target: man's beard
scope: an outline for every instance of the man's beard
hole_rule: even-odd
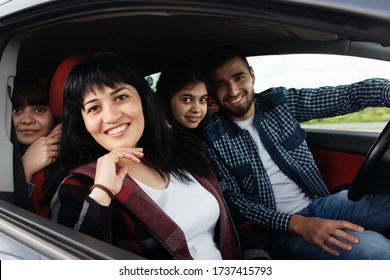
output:
[[[253,92],[251,96],[250,93],[247,93],[248,101],[245,105],[245,106],[234,108],[222,106],[219,107],[221,108],[230,115],[234,117],[239,118],[245,115],[250,109],[254,100],[254,94]]]
[[[239,108],[235,108],[233,109],[229,108],[225,108],[225,111],[229,113],[228,114],[237,118],[239,118],[243,116],[250,110],[250,106],[245,106],[247,107]]]

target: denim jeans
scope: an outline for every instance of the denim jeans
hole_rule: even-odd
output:
[[[308,217],[315,217],[338,220],[345,220],[360,225],[365,228],[364,232],[347,231],[351,234],[359,238],[360,242],[357,245],[351,244],[354,248],[348,252],[328,244],[331,247],[340,252],[340,256],[335,257],[324,251],[319,247],[308,243],[301,236],[287,232],[271,234],[266,248],[272,257],[278,259],[377,259],[375,260],[384,259],[390,260],[390,240],[380,233],[390,229],[390,195],[366,195],[360,200],[356,202],[350,201],[347,197],[347,190],[325,197],[315,198],[309,206],[296,214]]]

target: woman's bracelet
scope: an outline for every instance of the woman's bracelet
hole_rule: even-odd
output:
[[[91,191],[95,188],[101,189],[102,190],[108,194],[111,198],[112,199],[114,199],[115,196],[114,195],[108,188],[100,184],[95,184],[90,187],[90,191]]]

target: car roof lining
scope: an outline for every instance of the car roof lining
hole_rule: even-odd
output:
[[[168,16],[154,15],[150,14],[139,16],[133,14],[121,13],[119,17],[114,17],[111,13],[106,16],[101,15],[59,23],[35,30],[34,34],[26,36],[21,48],[19,62],[32,67],[39,65],[52,70],[61,60],[70,55],[84,53],[89,53],[101,50],[108,50],[120,53],[135,61],[146,74],[157,72],[165,63],[180,59],[191,59],[198,60],[210,49],[216,46],[226,44],[236,44],[244,49],[249,55],[256,54],[277,54],[288,53],[291,48],[296,52],[315,52],[325,42],[337,42],[341,39],[335,34],[305,29],[280,23],[261,20],[238,19],[233,17],[213,17],[201,15],[177,14]],[[293,47],[303,40],[308,42],[305,50]],[[178,48],[171,48],[169,42],[180,44]],[[197,54],[191,54],[191,48],[197,48]],[[192,22],[198,22],[199,26],[194,27]],[[235,34],[232,40],[231,33]],[[178,35],[181,39],[177,42]],[[329,51],[333,52],[331,46]],[[336,53],[339,48],[335,48]]]

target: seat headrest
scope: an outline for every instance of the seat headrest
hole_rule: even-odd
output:
[[[50,109],[53,115],[58,118],[62,118],[63,104],[63,92],[68,75],[72,68],[82,60],[86,56],[78,55],[73,55],[63,60],[57,68],[53,75],[50,86],[49,91],[49,99]]]

